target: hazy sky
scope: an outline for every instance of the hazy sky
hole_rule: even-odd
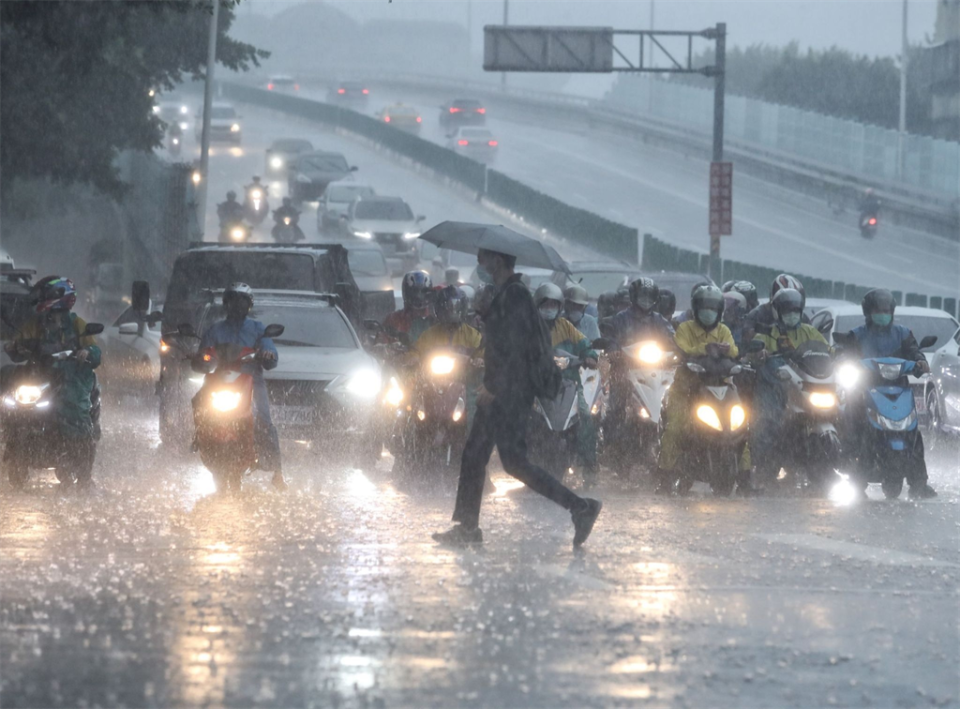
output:
[[[778,46],[797,39],[803,47],[823,48],[835,45],[869,56],[899,54],[902,10],[902,0],[655,0],[655,27],[662,29],[700,29],[722,21],[728,24],[728,46],[763,42]],[[623,29],[645,29],[649,27],[651,0],[509,0],[510,24],[603,25]],[[327,0],[330,4],[358,20],[398,18],[406,20],[429,19],[468,24],[468,13],[472,18],[472,44],[475,52],[481,51],[483,24],[501,24],[503,15],[503,0],[392,0]],[[909,0],[909,38],[918,43],[932,33],[936,12],[936,0]],[[239,13],[247,5],[253,11],[272,14],[298,2],[283,0],[243,0]]]

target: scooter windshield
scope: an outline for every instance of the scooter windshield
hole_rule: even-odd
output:
[[[819,379],[827,378],[833,374],[834,365],[829,346],[822,342],[816,341],[810,341],[799,346],[795,354],[795,360],[803,371],[810,376]]]

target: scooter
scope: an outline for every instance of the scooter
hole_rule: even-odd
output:
[[[855,456],[855,481],[860,490],[865,490],[868,483],[880,483],[886,499],[896,499],[901,495],[904,478],[910,478],[925,465],[922,455],[922,441],[918,427],[918,419],[914,394],[908,378],[915,370],[916,362],[893,357],[883,357],[844,362],[838,369],[838,378],[847,394],[846,413],[851,416],[866,416],[866,421],[852,421],[851,429],[862,437],[849,447]],[[936,345],[937,336],[925,336],[918,345],[922,350]],[[841,345],[847,344],[846,336],[835,332],[834,339]]]
[[[5,385],[2,395],[3,467],[7,469],[9,481],[16,487],[22,487],[27,482],[30,468],[45,469],[54,468],[57,479],[63,484],[82,483],[90,480],[100,433],[101,391],[96,379],[91,394],[91,416],[93,423],[92,438],[73,438],[62,435],[59,430],[58,413],[58,402],[64,383],[60,372],[52,364],[76,361],[78,350],[72,349],[49,353],[42,352],[35,348],[28,348],[26,364],[11,366],[5,374]],[[88,323],[81,337],[98,335],[105,327],[98,323]]]
[[[244,207],[248,220],[255,225],[262,223],[270,211],[267,195],[267,191],[265,187],[258,185],[254,185],[246,188]]]
[[[292,217],[288,216],[284,216],[281,222],[276,224],[272,230],[272,235],[276,243],[283,244],[292,244],[304,240],[305,236],[302,230]]]
[[[200,453],[201,460],[213,475],[218,491],[240,492],[243,475],[253,470],[258,463],[254,437],[253,391],[253,376],[242,371],[243,366],[260,362],[259,340],[253,348],[230,344],[219,345],[198,354],[193,363],[193,370],[205,375],[203,384],[193,400],[193,406],[196,435],[194,446]],[[275,338],[283,334],[284,326],[276,324],[267,325],[261,338]],[[196,338],[196,334],[190,324],[183,324],[178,328],[180,337]]]
[[[748,425],[746,408],[742,405],[733,377],[745,371],[745,367],[728,358],[704,356],[690,359],[683,366],[697,375],[700,384],[692,399],[690,415],[692,425],[685,441],[679,463],[679,476],[676,482],[678,493],[687,494],[695,481],[708,483],[716,496],[730,496],[739,476],[739,465],[747,440]]]
[[[878,227],[878,216],[874,213],[862,213],[860,217],[860,228],[861,236],[866,239],[873,239],[876,234]]]
[[[180,155],[182,148],[182,135],[171,134],[169,136],[168,147],[168,151],[170,155],[175,157]]]
[[[780,419],[782,445],[767,454],[776,458],[771,468],[778,471],[782,468],[797,476],[796,485],[824,495],[842,479],[837,471],[841,467],[842,453],[837,425],[839,406],[833,360],[829,346],[822,342],[812,341],[803,344],[793,352],[776,354],[767,360],[765,372],[775,377],[781,385],[785,399]]]

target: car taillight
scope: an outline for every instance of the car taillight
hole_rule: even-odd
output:
[[[417,124],[422,122],[422,119],[419,115],[416,119]]]
[[[384,122],[389,123],[390,121],[391,120],[389,115],[388,115],[384,117]]]
[[[463,146],[467,146],[469,143],[469,141],[465,139],[460,139],[462,140],[458,140],[458,145]]]
[[[869,220],[869,224],[872,226],[877,224],[877,220],[876,218],[872,218]]]
[[[489,146],[495,147],[498,145],[498,141],[494,140],[490,140],[488,143]]]
[[[338,89],[338,94],[342,94],[341,95],[346,93],[346,90],[342,88]]]
[[[485,108],[480,108],[476,109],[476,112],[480,114],[485,114]]]
[[[452,113],[457,113],[461,111],[461,109],[456,107],[450,107],[449,111],[452,115]]]
[[[299,91],[299,88],[300,90],[299,84],[294,84],[294,87],[295,91]]]
[[[267,88],[269,90],[273,90],[274,88],[274,84],[272,83],[268,83]]]
[[[369,89],[363,89],[362,92],[364,95],[368,95],[369,93]]]

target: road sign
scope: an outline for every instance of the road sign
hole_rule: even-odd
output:
[[[710,197],[709,232],[711,236],[732,235],[732,189],[733,167],[731,162],[712,162],[710,170]]]
[[[484,71],[499,71],[607,73],[613,71],[613,29],[605,27],[558,27],[489,25],[484,27]]]

